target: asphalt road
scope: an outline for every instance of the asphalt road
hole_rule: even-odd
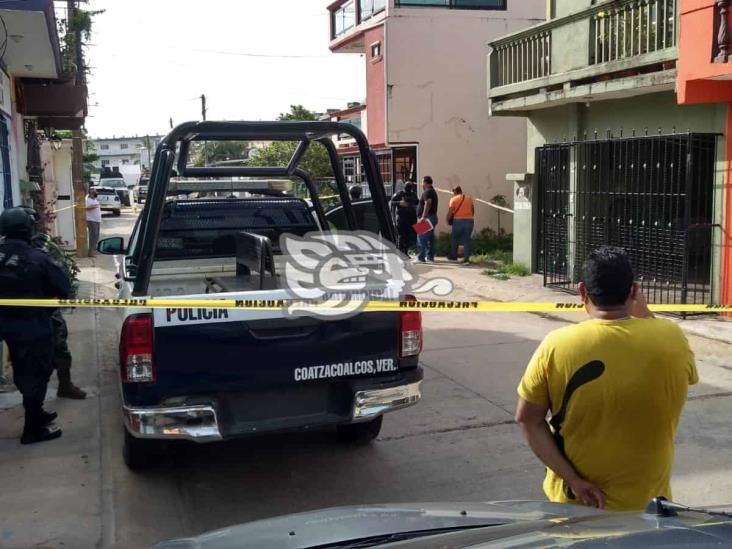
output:
[[[372,446],[355,448],[338,444],[331,433],[268,436],[207,445],[182,444],[158,467],[142,473],[129,472],[122,462],[119,400],[116,388],[116,314],[101,310],[98,350],[105,372],[102,389],[103,455],[111,489],[106,507],[105,543],[127,548],[142,547],[164,539],[191,534],[264,517],[337,505],[410,501],[461,500],[465,501],[539,497],[542,468],[523,446],[516,428],[512,424],[515,386],[520,373],[543,334],[556,324],[532,316],[490,317],[463,313],[425,316],[425,349],[421,358],[425,369],[424,400],[417,406],[386,416],[380,437]],[[105,220],[105,234],[122,234],[131,228],[132,216]],[[110,258],[99,258],[97,263],[111,262]]]
[[[51,401],[51,409],[59,409],[64,437],[45,446],[19,447],[19,408],[0,413],[0,527],[0,547],[100,547],[141,548],[166,539],[188,535],[264,517],[338,505],[417,501],[475,501],[540,498],[543,469],[524,443],[512,421],[516,384],[533,350],[544,335],[562,323],[528,314],[441,313],[425,315],[424,400],[417,406],[386,416],[381,436],[370,447],[354,448],[337,444],[331,433],[269,436],[208,445],[180,444],[165,462],[145,472],[133,473],[124,466],[121,455],[122,437],[116,354],[119,314],[109,309],[74,313],[72,349],[76,357],[75,376],[94,393],[85,403]],[[728,474],[732,435],[727,424],[732,410],[732,372],[729,347],[704,340],[691,341],[700,353],[701,384],[693,390],[681,427],[675,482],[677,499],[694,504],[732,502],[732,475]],[[98,296],[112,294],[114,258],[98,256],[95,268],[84,271],[85,283]],[[136,217],[126,212],[119,218],[104,218],[103,235],[128,235]]]

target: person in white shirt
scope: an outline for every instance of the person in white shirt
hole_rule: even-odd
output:
[[[99,242],[100,229],[102,218],[100,205],[97,199],[97,191],[94,189],[90,189],[86,198],[86,220],[88,229],[89,241],[89,257],[94,256],[96,251],[98,240]]]

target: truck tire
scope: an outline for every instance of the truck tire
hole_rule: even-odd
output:
[[[358,445],[364,445],[373,441],[379,434],[382,426],[383,416],[380,416],[368,422],[357,423],[337,426],[336,431],[337,439],[341,442]]]
[[[155,464],[162,458],[164,449],[160,441],[140,439],[133,436],[125,429],[124,430],[123,459],[128,468],[132,470],[140,470]]]

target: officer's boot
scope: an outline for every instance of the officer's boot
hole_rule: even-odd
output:
[[[76,386],[71,382],[70,371],[57,370],[57,374],[59,382],[57,393],[58,398],[81,399],[86,399],[86,392]]]
[[[55,427],[44,425],[45,418],[42,406],[42,401],[38,402],[33,401],[24,398],[25,414],[25,424],[23,433],[21,439],[21,444],[31,444],[55,439],[61,437],[62,431]]]
[[[40,418],[40,423],[42,426],[46,426],[52,423],[58,418],[58,414],[55,412],[49,412],[41,409]]]

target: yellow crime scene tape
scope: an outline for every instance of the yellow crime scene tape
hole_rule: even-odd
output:
[[[77,206],[76,205],[72,205],[66,207],[54,210],[50,213],[54,213],[53,214],[68,210],[73,209]]]
[[[300,308],[316,310],[344,308],[342,303],[350,303],[358,300],[345,300],[339,304],[330,302],[291,299],[287,300],[175,299],[141,299],[0,299],[0,307],[107,308],[134,308],[163,309],[176,308],[227,309],[271,311],[294,305]],[[584,311],[584,305],[580,303],[541,303],[462,301],[367,301],[361,310],[367,312],[392,312],[409,310],[427,312],[470,312],[515,313],[554,312],[567,313]],[[650,311],[660,313],[732,313],[732,305],[662,304],[660,305],[649,305]]]

